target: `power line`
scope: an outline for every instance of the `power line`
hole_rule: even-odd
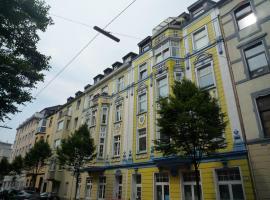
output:
[[[45,86],[38,91],[34,97],[35,100],[51,83],[67,68],[72,64],[74,60],[76,60],[83,51],[97,38],[100,33],[96,33],[91,39],[72,57],[70,61],[69,60],[65,66],[64,64],[64,67],[51,79],[49,81]],[[119,13],[103,27],[104,30],[111,24],[119,17],[133,4],[138,0],[134,0],[130,3]],[[12,121],[16,115],[13,117],[12,117],[10,121]],[[25,108],[24,106],[23,109],[22,108],[21,113]],[[8,123],[7,123],[3,126],[7,126]]]
[[[49,14],[53,16],[69,22],[80,25],[85,27],[93,29],[92,28],[94,27],[90,25],[77,20],[75,20],[65,17],[64,17],[53,13]],[[109,33],[122,36],[125,37],[134,39],[138,40],[142,40],[143,39],[132,35],[120,33],[113,32],[109,32]]]

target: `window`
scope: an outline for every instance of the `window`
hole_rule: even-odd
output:
[[[64,125],[64,121],[60,121],[59,123],[58,121],[57,127],[57,131],[58,131],[62,130]]]
[[[60,139],[56,139],[54,142],[54,146],[55,150],[59,145],[60,147],[61,141]]]
[[[118,175],[117,177],[116,175],[116,186],[115,184],[116,188],[115,187],[116,190],[115,195],[116,199],[120,199],[118,200],[122,199],[122,175]]]
[[[142,113],[147,111],[147,100],[146,93],[139,95],[138,100],[138,110],[139,108],[138,112],[139,111],[138,113]]]
[[[67,109],[67,114],[68,116],[72,116],[72,107],[70,105]]]
[[[158,97],[162,97],[163,98],[168,96],[168,88],[167,77],[164,77],[164,78],[157,80],[157,89]]]
[[[117,87],[118,91],[122,91],[124,88],[124,77],[121,77],[118,79],[118,83]]]
[[[92,112],[91,121],[91,126],[95,126],[96,124],[96,116],[97,110],[93,110]]]
[[[194,18],[198,16],[204,12],[203,6],[200,7],[194,11],[193,11],[192,15],[193,13],[193,18]]]
[[[170,42],[171,44],[171,53],[172,57],[180,57],[180,43],[177,41],[172,41]]]
[[[197,78],[198,84],[200,88],[207,88],[211,87],[215,85],[214,82],[212,67],[212,66],[210,63],[206,65],[197,69]]]
[[[100,178],[99,176],[99,180],[98,195],[98,200],[104,200],[105,198],[106,181],[106,177],[105,176],[101,176]]]
[[[67,120],[66,127],[66,129],[69,129],[70,124],[70,120]]]
[[[49,121],[49,127],[53,126],[52,125],[53,117],[51,117]]]
[[[118,136],[114,136],[113,147],[113,156],[120,156],[120,141],[121,143],[120,139],[120,135],[116,135]]]
[[[87,177],[86,179],[85,194],[85,198],[86,200],[90,200],[91,199],[91,195],[93,184],[93,178],[91,177]]]
[[[166,200],[170,199],[169,192],[169,177],[167,173],[156,173],[155,176],[155,199],[158,200]]]
[[[270,137],[270,94],[266,95],[268,96],[264,96],[257,98],[257,103],[258,109],[260,116],[261,122],[263,129],[265,138],[266,137]]]
[[[79,178],[78,183],[77,191],[76,196],[76,200],[79,200],[80,199],[80,195],[81,183],[81,178]]]
[[[142,153],[147,151],[147,136],[146,129],[140,129],[139,131],[138,129],[137,142],[137,151],[138,153]]]
[[[184,194],[183,192],[184,198],[186,200],[194,200],[198,199],[197,194],[196,182],[195,175],[195,171],[191,171],[189,172],[184,172],[182,178],[183,176],[183,186]],[[200,193],[201,191],[201,184],[200,186]],[[202,198],[202,193],[201,196]]]
[[[103,124],[107,124],[107,122],[108,108],[106,107],[102,107],[101,123]]]
[[[139,80],[143,80],[143,79],[147,78],[147,67],[145,62],[143,65],[139,66]]]
[[[144,46],[141,48],[141,53],[148,51],[150,48],[150,44],[148,44]]]
[[[69,184],[69,182],[67,182],[65,183],[64,196],[67,196]]]
[[[74,128],[77,128],[78,122],[78,118],[77,116],[74,120]]]
[[[166,43],[162,45],[155,50],[155,59],[156,63],[158,63],[164,60],[170,56],[169,43],[170,42],[166,42]]]
[[[76,106],[77,111],[78,110],[80,106],[81,100],[78,100]]]
[[[255,15],[252,10],[251,7],[250,3],[247,3],[243,5],[242,6],[235,10],[235,14],[236,22],[238,26],[238,29],[241,30],[255,23],[256,23],[257,20]]]
[[[241,176],[238,168],[229,168],[225,169],[220,169],[216,170],[217,178],[219,200],[233,200],[235,199],[240,200],[244,200],[243,188],[242,187]]]
[[[208,44],[209,40],[208,42],[208,37],[206,27],[204,27],[194,33],[193,34],[193,40],[194,50],[196,50],[200,49],[204,47]]]
[[[181,71],[175,71],[174,74],[175,81],[181,81],[183,79],[183,75]]]
[[[98,156],[99,158],[103,158],[104,157],[105,143],[106,132],[106,128],[105,126],[101,126],[100,131],[100,139],[99,143]]]
[[[245,49],[244,50],[244,51],[246,62],[248,66],[249,72],[251,77],[255,77],[262,74],[266,73],[269,69],[268,67],[268,63],[266,55],[264,46],[262,42],[263,41],[261,41]]]
[[[142,191],[141,178],[141,174],[135,174],[134,176],[133,174],[134,182],[135,196],[134,200],[141,200],[142,198]]]
[[[121,104],[117,105],[116,106],[116,116],[115,121],[118,122],[122,120],[121,114],[121,110],[122,106]]]
[[[105,93],[108,94],[108,86],[106,86],[101,89],[101,93]]]

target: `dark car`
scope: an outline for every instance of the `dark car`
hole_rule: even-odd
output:
[[[43,200],[60,200],[60,198],[58,197],[56,193],[50,192],[45,192],[40,194],[40,199]]]
[[[32,190],[24,190],[20,191],[16,196],[16,199],[21,200],[36,200],[40,199],[40,197],[38,193]]]

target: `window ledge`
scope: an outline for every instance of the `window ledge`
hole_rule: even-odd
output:
[[[118,120],[120,121],[115,121],[114,124],[116,124],[122,122],[122,120]]]
[[[147,113],[147,111],[142,112],[138,113],[137,112],[137,116],[142,115]]]

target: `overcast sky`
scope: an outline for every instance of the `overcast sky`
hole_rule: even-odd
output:
[[[6,121],[7,125],[14,129],[11,130],[0,128],[0,141],[13,143],[18,125],[31,116],[34,112],[39,111],[46,107],[65,103],[67,97],[74,96],[75,91],[82,90],[86,84],[93,84],[93,77],[102,72],[106,68],[116,61],[121,61],[122,57],[131,51],[138,53],[137,43],[147,36],[152,34],[152,29],[166,18],[177,16],[187,9],[188,6],[195,2],[195,0],[138,0],[115,21],[106,29],[111,32],[133,36],[133,38],[115,35],[121,39],[120,44],[100,35],[95,41],[45,90],[41,93],[33,103],[29,103],[24,107],[21,106],[22,112],[12,117],[12,120]],[[55,15],[64,17],[90,25],[92,27],[95,25],[103,27],[114,17],[129,4],[133,0],[45,0],[47,4],[51,6],[50,12],[55,24],[49,27],[46,32],[40,34],[41,39],[39,43],[38,48],[41,52],[52,57],[50,63],[52,67],[49,72],[46,72],[46,77],[44,82],[37,85],[37,89],[32,92],[34,95],[65,65],[96,33],[93,29],[85,26],[69,22],[54,16]]]

